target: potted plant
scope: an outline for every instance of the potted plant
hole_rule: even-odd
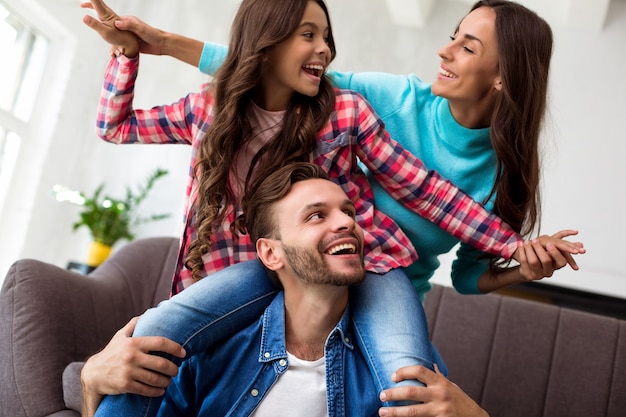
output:
[[[136,193],[127,186],[125,199],[113,198],[103,193],[105,183],[100,184],[90,197],[79,191],[71,190],[66,187],[55,185],[53,191],[57,200],[71,203],[83,207],[78,221],[73,224],[74,231],[82,227],[88,228],[93,240],[87,257],[86,264],[93,267],[100,265],[110,254],[112,247],[118,240],[125,239],[130,241],[134,239],[134,230],[140,224],[163,219],[169,217],[169,214],[156,214],[143,217],[138,212],[138,207],[145,199],[157,180],[168,174],[167,170],[157,169],[148,178],[145,185],[138,187]]]

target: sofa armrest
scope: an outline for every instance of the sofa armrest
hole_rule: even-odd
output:
[[[141,313],[168,296],[178,243],[176,238],[153,238],[133,242],[122,248],[92,274],[85,276],[42,262],[29,259],[17,261],[11,268],[4,283],[0,296],[0,375],[3,387],[0,394],[3,415],[14,417],[29,416],[46,416],[66,408],[63,399],[62,374],[66,366],[72,362],[83,360],[103,347],[117,330],[132,317]]]

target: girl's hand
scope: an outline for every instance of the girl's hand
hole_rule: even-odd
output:
[[[81,3],[81,7],[86,8],[94,9],[98,16],[98,20],[88,15],[83,17],[83,22],[98,33],[104,40],[112,45],[111,53],[117,55],[120,53],[125,55],[130,58],[136,57],[139,52],[139,42],[136,36],[132,32],[122,31],[116,28],[115,23],[121,18],[101,0],[92,0],[88,2]]]

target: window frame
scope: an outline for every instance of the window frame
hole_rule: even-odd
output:
[[[58,21],[53,15],[34,0],[24,0],[10,3],[6,0],[1,0],[3,6],[33,27],[43,36],[48,39],[48,56],[45,62],[43,71],[45,80],[41,82],[32,109],[29,121],[25,122],[5,111],[0,112],[0,121],[4,127],[18,134],[21,140],[13,166],[12,172],[4,174],[0,184],[0,226],[0,252],[4,254],[0,259],[0,273],[9,269],[11,263],[21,256],[43,174],[43,170],[57,124],[62,103],[69,81],[78,41],[70,29]]]

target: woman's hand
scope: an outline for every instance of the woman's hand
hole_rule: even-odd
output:
[[[435,372],[423,366],[416,365],[401,368],[392,376],[392,380],[396,382],[412,379],[418,380],[423,383],[426,387],[410,386],[404,386],[383,391],[380,396],[381,401],[411,401],[420,402],[420,404],[394,407],[384,407],[379,410],[379,416],[403,416],[426,417],[489,417],[487,412],[483,409],[459,387],[444,376],[435,365]]]

